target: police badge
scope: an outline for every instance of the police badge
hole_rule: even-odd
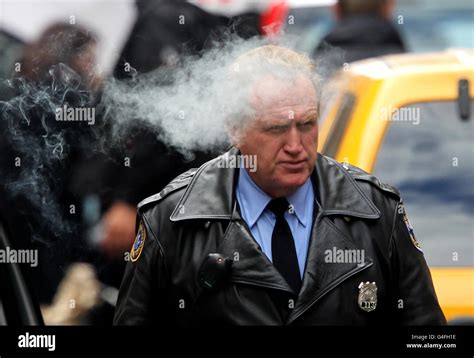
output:
[[[372,311],[376,308],[377,304],[377,287],[375,282],[371,283],[367,281],[368,282],[361,282],[359,286],[358,285],[359,290],[358,303],[360,308],[365,311],[368,312]]]
[[[130,258],[132,262],[133,262],[137,261],[142,252],[146,237],[146,231],[143,222],[140,222],[136,238],[130,252]]]

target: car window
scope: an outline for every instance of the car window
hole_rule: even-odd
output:
[[[378,154],[374,174],[383,180],[397,187],[400,191],[417,240],[421,243],[428,264],[434,266],[472,266],[474,262],[474,135],[473,119],[474,101],[470,104],[470,118],[461,121],[458,110],[458,102],[452,102],[439,102],[423,103],[406,106],[397,111],[391,110],[391,122]]]
[[[330,129],[327,139],[321,152],[325,155],[331,157],[335,157],[337,153],[337,150],[341,142],[344,132],[347,127],[348,121],[352,114],[356,100],[356,97],[351,92],[346,92],[342,97],[340,106],[333,122]],[[321,123],[325,122],[325,117],[327,114],[327,110],[325,115],[324,111],[323,113]]]
[[[473,35],[474,29],[474,8],[472,0],[457,0],[445,1],[419,0],[399,0],[393,15],[393,19],[406,43],[409,51],[420,52],[435,51],[453,47],[474,48],[474,39]]]

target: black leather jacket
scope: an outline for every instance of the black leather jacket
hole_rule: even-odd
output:
[[[133,262],[128,263],[119,295],[114,322],[119,325],[157,324],[162,325],[193,326],[210,324],[257,325],[428,325],[445,324],[445,319],[437,301],[429,270],[422,253],[404,221],[406,216],[397,190],[355,167],[344,165],[319,154],[312,178],[316,196],[312,233],[301,291],[296,295],[259,247],[239,213],[235,198],[235,185],[239,169],[223,168],[217,158],[176,178],[160,193],[146,199],[139,204],[138,214],[139,232],[143,232],[132,253]],[[233,260],[229,272],[214,290],[208,290],[199,284],[199,270],[202,263],[210,253],[218,253]],[[333,253],[363,253],[362,260],[357,261],[348,256],[340,262]],[[238,153],[235,148],[230,151],[230,155]]]

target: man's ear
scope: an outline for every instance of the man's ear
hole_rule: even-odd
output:
[[[226,129],[231,143],[232,145],[233,146],[239,149],[241,145],[243,137],[242,133],[242,129],[238,128],[235,126],[228,126]]]
[[[242,139],[241,135],[238,135],[237,132],[234,132],[234,133],[230,135],[230,140],[232,145],[240,150],[241,148],[242,143]]]

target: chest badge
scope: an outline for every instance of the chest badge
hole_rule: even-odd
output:
[[[370,282],[361,282],[359,286],[358,285],[359,290],[358,303],[360,308],[365,311],[368,312],[375,310],[377,305],[377,287],[375,282]]]
[[[133,262],[137,261],[142,252],[146,237],[146,231],[143,222],[140,222],[136,238],[132,247],[130,254],[130,258],[132,262]]]

